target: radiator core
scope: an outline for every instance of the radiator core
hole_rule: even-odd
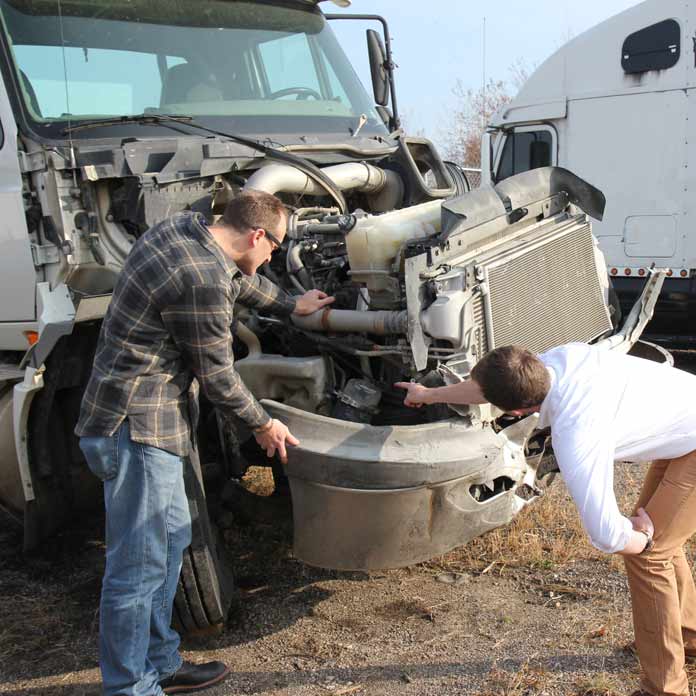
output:
[[[584,222],[569,226],[533,240],[525,239],[518,245],[481,263],[488,288],[484,299],[486,339],[482,342],[487,349],[514,344],[521,345],[537,353],[571,341],[588,342],[613,328],[596,267],[590,224]]]

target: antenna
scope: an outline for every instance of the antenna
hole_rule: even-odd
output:
[[[485,128],[487,119],[486,116],[487,106],[486,99],[487,95],[486,84],[486,16],[483,17],[482,36],[482,115],[481,113],[482,120],[482,128]]]
[[[58,0],[57,5],[59,21],[62,56],[63,71],[65,88],[66,108],[69,136],[70,163],[73,175],[73,182],[75,187],[77,187],[76,165],[73,136],[72,135],[71,125],[72,119],[69,95],[68,75],[66,54],[61,0]]]

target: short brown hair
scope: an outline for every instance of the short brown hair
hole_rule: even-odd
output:
[[[520,346],[508,346],[495,349],[486,354],[472,369],[471,376],[477,383],[488,401],[504,411],[518,410],[540,405],[548,393],[551,385],[550,376],[545,366],[536,354]]]
[[[249,189],[241,193],[230,201],[227,205],[222,216],[222,221],[240,231],[256,228],[268,229],[275,231],[281,219],[287,216],[285,207],[281,200],[267,192]]]

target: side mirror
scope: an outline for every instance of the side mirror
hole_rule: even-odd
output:
[[[481,145],[481,185],[483,186],[492,184],[494,180],[492,175],[491,136],[490,132],[484,132],[482,136]]]
[[[366,33],[368,51],[370,66],[372,84],[375,103],[380,106],[386,106],[389,101],[389,88],[387,71],[385,66],[386,62],[386,55],[384,46],[379,33],[369,28]]]

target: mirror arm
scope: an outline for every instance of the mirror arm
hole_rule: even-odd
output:
[[[388,24],[385,18],[379,15],[369,14],[324,14],[326,20],[343,20],[348,19],[380,22],[383,29],[385,43],[386,57],[384,67],[387,72],[389,85],[392,117],[392,130],[398,130],[401,125],[396,96],[395,80],[394,75],[396,66],[392,59],[391,40]]]

